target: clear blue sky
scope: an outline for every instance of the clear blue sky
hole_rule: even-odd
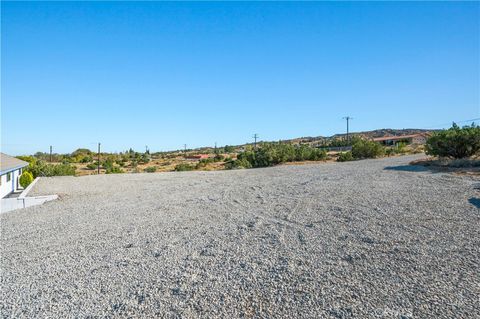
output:
[[[185,143],[190,147],[246,143],[257,132],[263,140],[276,140],[304,136],[331,135],[345,131],[344,115],[352,115],[351,130],[356,131],[380,128],[418,128],[447,127],[447,123],[480,117],[479,75],[480,4],[476,2],[373,3],[182,3],[125,3],[107,2],[19,3],[2,1],[1,24],[1,115],[2,152],[21,154],[46,151],[51,144],[56,152],[70,152],[79,147],[95,148],[99,140],[106,151],[122,151],[131,147],[140,151],[148,145],[152,151],[179,149]]]

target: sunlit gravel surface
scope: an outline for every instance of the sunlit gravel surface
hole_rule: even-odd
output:
[[[122,317],[141,318],[163,317],[180,318],[480,318],[480,193],[476,188],[480,183],[469,177],[433,172],[407,165],[419,155],[394,158],[343,163],[319,164],[234,171],[107,175],[100,176],[43,178],[35,185],[32,194],[60,194],[60,199],[46,204],[0,215],[1,229],[1,273],[0,318],[118,318]]]

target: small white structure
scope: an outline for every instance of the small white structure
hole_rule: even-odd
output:
[[[20,188],[19,181],[19,177],[22,173],[24,167],[28,166],[28,163],[26,162],[10,156],[0,152],[0,198],[3,198],[11,193],[16,191]]]

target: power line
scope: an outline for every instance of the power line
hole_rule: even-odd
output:
[[[464,123],[471,122],[480,121],[480,118],[476,118],[472,119],[459,121],[453,121],[448,123],[438,124],[439,125],[424,127],[427,128],[434,128],[443,127],[448,125],[452,125],[454,123],[458,124],[460,123]]]

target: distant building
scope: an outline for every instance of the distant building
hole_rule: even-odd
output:
[[[19,177],[22,173],[24,167],[28,166],[28,162],[23,161],[0,152],[0,198],[2,198],[13,192],[17,191],[19,188]]]
[[[388,136],[376,138],[373,138],[373,141],[378,142],[384,145],[388,146],[392,146],[397,144],[400,143],[412,144],[417,145],[425,144],[427,140],[429,135],[426,133],[418,133],[420,134],[416,134],[397,136]]]

